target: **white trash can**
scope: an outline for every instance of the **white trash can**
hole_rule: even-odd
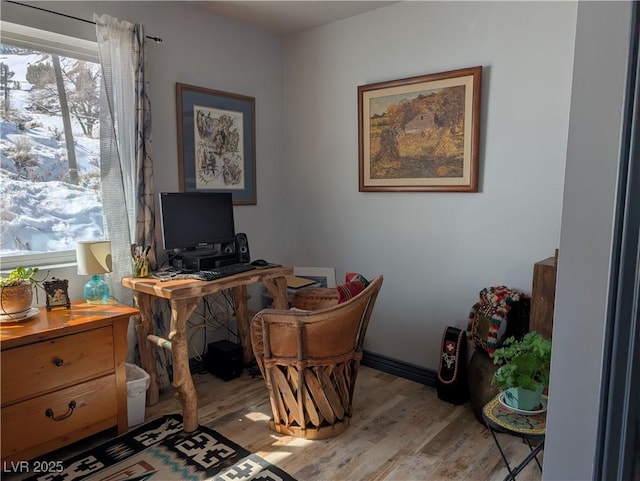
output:
[[[130,427],[143,423],[145,418],[146,392],[150,383],[150,377],[148,373],[138,366],[134,364],[126,363],[127,395],[128,425]]]

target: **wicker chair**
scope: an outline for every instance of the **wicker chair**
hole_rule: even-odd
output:
[[[370,317],[383,280],[381,275],[370,282],[367,288],[348,301],[338,304],[335,289],[315,288],[306,289],[308,296],[302,292],[292,300],[293,310],[264,309],[254,316],[251,327],[251,338],[254,353],[268,390],[273,414],[269,427],[276,432],[311,439],[321,439],[335,436],[346,429],[350,422],[355,384],[362,353],[362,347]],[[303,307],[325,305],[319,310],[299,310]]]

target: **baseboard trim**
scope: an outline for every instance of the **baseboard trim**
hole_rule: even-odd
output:
[[[430,369],[401,361],[379,354],[374,353],[367,351],[363,351],[362,365],[417,382],[432,387],[436,387],[436,372]]]

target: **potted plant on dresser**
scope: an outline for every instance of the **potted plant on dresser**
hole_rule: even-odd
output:
[[[5,277],[0,278],[0,315],[11,317],[17,316],[30,310],[32,302],[34,286],[38,286],[41,282],[34,277],[40,270],[36,267],[30,268],[18,267],[13,270]]]
[[[531,411],[543,408],[542,401],[542,392],[549,384],[550,363],[551,355],[551,339],[545,339],[539,332],[529,332],[519,341],[512,337],[505,340],[503,346],[494,352],[494,364],[499,366],[493,377],[493,381],[503,392],[504,402],[507,406],[523,411]]]

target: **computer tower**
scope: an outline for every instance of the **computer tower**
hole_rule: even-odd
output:
[[[243,369],[243,352],[240,345],[227,340],[221,340],[208,344],[207,361],[207,368],[210,373],[226,381],[239,377],[242,373]]]

